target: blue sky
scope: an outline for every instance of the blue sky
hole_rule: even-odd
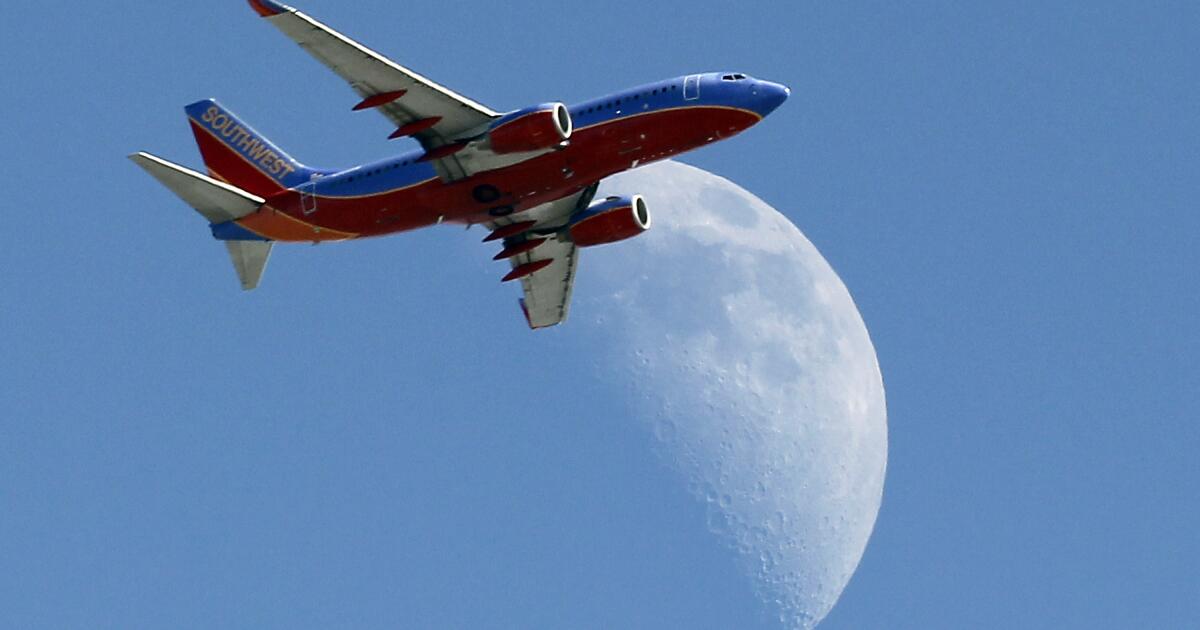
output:
[[[594,366],[565,329],[531,336],[476,234],[448,228],[341,246],[278,248],[260,291],[241,294],[223,253],[198,218],[123,158],[141,148],[198,166],[182,105],[212,95],[302,160],[318,166],[343,166],[400,151],[382,118],[349,112],[353,94],[239,2],[213,3],[23,3],[6,9],[0,52],[8,60],[0,137],[10,199],[1,248],[0,395],[0,627],[394,626],[402,619],[424,627],[770,627],[747,582],[704,528],[703,513],[626,421],[627,406],[591,384]],[[300,7],[421,72],[499,110],[550,100],[578,101],[637,83],[704,70],[738,70],[791,85],[793,98],[757,129],[684,158],[741,184],[789,216],[826,256],[857,300],[878,352],[888,394],[891,451],[883,509],[858,573],[822,628],[1180,627],[1200,616],[1195,452],[1200,445],[1196,271],[1200,72],[1195,52],[1200,12],[1192,3],[857,3],[529,3],[497,11],[494,3],[311,2]]]

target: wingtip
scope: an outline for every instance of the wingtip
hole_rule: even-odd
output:
[[[147,152],[141,151],[127,155],[128,159],[138,165],[144,167],[149,164],[153,164],[162,160],[161,159]]]
[[[289,11],[293,10],[291,7],[271,0],[248,0],[249,5],[262,17],[271,17]]]
[[[518,298],[518,302],[527,323],[527,324],[531,330],[535,330],[538,328],[534,326],[531,320],[527,306],[524,298]]]

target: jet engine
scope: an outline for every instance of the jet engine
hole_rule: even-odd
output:
[[[573,123],[569,112],[563,103],[547,103],[515,112],[495,122],[487,134],[489,149],[496,154],[505,154],[538,151],[552,148],[569,139],[573,129]]]
[[[594,204],[573,216],[567,228],[570,237],[577,246],[585,247],[615,242],[633,237],[649,229],[651,221],[646,202],[640,194],[630,197],[613,196]]]

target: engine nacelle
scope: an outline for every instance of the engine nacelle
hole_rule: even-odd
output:
[[[557,146],[569,138],[573,130],[573,123],[569,112],[563,103],[547,103],[511,113],[494,123],[488,133],[488,146],[493,153],[506,154],[546,150]]]
[[[569,235],[577,246],[585,247],[615,242],[633,237],[649,229],[651,220],[646,203],[641,195],[635,195],[631,197],[609,197],[603,201],[594,204],[573,216],[568,226]]]

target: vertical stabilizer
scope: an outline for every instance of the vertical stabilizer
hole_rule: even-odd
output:
[[[304,184],[319,172],[301,164],[213,99],[206,99],[187,106],[185,110],[205,164],[211,176],[261,197],[268,197],[283,190]]]

